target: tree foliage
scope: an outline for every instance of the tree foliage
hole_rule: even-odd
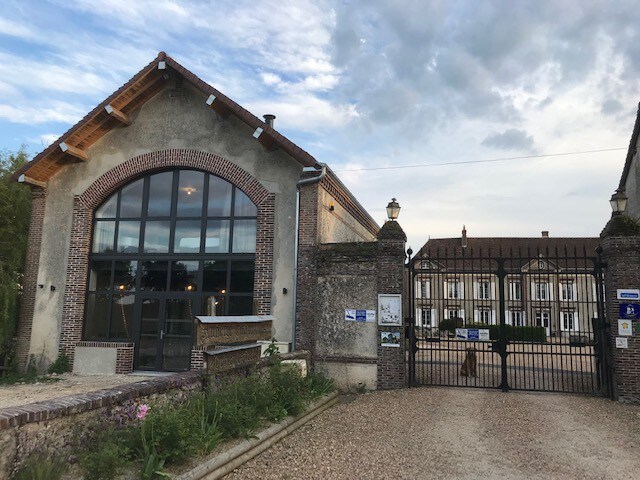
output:
[[[18,152],[12,153],[5,151],[0,152],[0,359],[11,352],[11,340],[14,334],[17,323],[17,308],[28,234],[31,203],[31,195],[28,187],[11,180],[11,176],[23,165],[28,161],[28,155],[23,147]]]

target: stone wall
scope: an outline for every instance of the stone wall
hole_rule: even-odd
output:
[[[632,300],[618,300],[617,295],[617,289],[640,289],[640,237],[634,236],[613,236],[603,238],[603,260],[606,265],[605,278],[605,300],[606,316],[611,326],[611,345],[613,368],[613,394],[616,399],[627,402],[640,403],[640,335],[638,331],[639,320],[632,320],[633,326],[633,335],[619,338],[626,338],[628,348],[620,348],[616,346],[616,337],[620,337],[618,328],[619,310],[620,303],[640,303]]]
[[[297,333],[298,346],[311,350],[314,364],[337,382],[339,388],[345,390],[401,388],[405,386],[404,326],[378,326],[378,294],[402,294],[403,288],[405,234],[396,222],[388,222],[378,232],[377,241],[302,245],[300,251],[298,277],[299,291]],[[376,312],[376,321],[370,322],[349,321],[346,317],[346,310],[367,310]],[[400,343],[398,347],[381,346],[381,334],[392,332],[400,334]],[[310,196],[301,198],[301,207],[313,209],[317,205]],[[314,237],[313,233],[307,237],[305,231],[301,229],[301,238],[310,240]],[[313,232],[318,224],[311,224],[306,227]]]

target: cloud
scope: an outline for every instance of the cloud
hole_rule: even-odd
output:
[[[51,102],[47,108],[41,105],[27,106],[17,106],[0,103],[0,118],[13,123],[36,124],[50,122],[61,122],[70,125],[75,123],[87,112],[80,107],[67,103],[55,102]]]
[[[608,115],[613,115],[618,113],[623,110],[623,106],[618,100],[614,99],[607,99],[602,105],[601,110],[603,114]]]
[[[510,129],[500,133],[494,132],[486,137],[481,143],[484,146],[492,147],[504,150],[515,150],[534,151],[534,142],[533,137],[523,130],[514,129]]]

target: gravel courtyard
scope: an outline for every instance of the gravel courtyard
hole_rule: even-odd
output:
[[[349,479],[416,478],[549,479],[631,479],[640,476],[640,406],[626,405],[598,398],[575,395],[515,392],[506,394],[492,390],[430,387],[343,397],[342,402],[317,417],[270,449],[227,476],[228,480],[251,479]]]

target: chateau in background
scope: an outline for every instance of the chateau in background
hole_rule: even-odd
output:
[[[552,238],[545,230],[540,238],[468,238],[465,227],[460,238],[430,239],[413,258],[412,263],[415,273],[413,285],[415,316],[415,325],[427,334],[436,336],[442,319],[453,319],[460,325],[479,324],[500,325],[501,300],[503,302],[506,325],[544,327],[547,337],[576,337],[592,331],[591,322],[597,315],[597,296],[593,262],[585,258],[590,257],[595,261],[599,238]],[[504,272],[501,288],[498,273],[502,267]]]

